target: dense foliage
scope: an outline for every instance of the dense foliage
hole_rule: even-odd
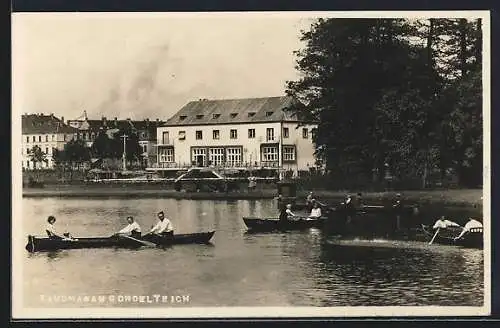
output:
[[[461,185],[476,186],[482,184],[482,133],[481,20],[451,19],[407,20],[403,19],[319,19],[308,31],[304,31],[301,38],[305,43],[305,48],[296,52],[298,58],[296,67],[301,74],[301,79],[287,83],[287,93],[300,101],[291,110],[299,113],[304,117],[319,120],[319,126],[314,138],[318,160],[325,163],[328,171],[333,177],[346,177],[372,183],[394,178],[398,181],[418,180],[420,185],[426,187],[431,176],[439,176],[441,180],[448,176],[456,176]]]

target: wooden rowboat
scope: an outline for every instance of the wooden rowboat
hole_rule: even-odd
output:
[[[64,249],[98,248],[114,247],[127,248],[138,248],[145,245],[140,239],[134,240],[134,239],[111,237],[90,237],[78,238],[71,240],[52,239],[47,237],[39,237],[30,235],[28,238],[28,242],[25,248],[28,252],[47,251],[52,251]],[[172,239],[156,240],[158,246],[165,246],[177,244],[208,244],[215,233],[215,231],[211,231],[207,232],[186,234],[181,234],[173,235]]]
[[[471,229],[471,231],[465,234],[459,239],[455,240],[454,238],[459,236],[463,229],[463,227],[457,226],[451,226],[444,228],[440,228],[438,233],[435,238],[433,242],[434,243],[446,245],[453,245],[471,248],[483,248],[483,228],[477,228]],[[424,225],[422,223],[421,227],[425,237],[426,237],[426,241],[430,241],[433,237],[436,231],[432,226]]]
[[[313,218],[299,217],[289,220],[285,222],[280,222],[278,218],[264,218],[248,217],[244,217],[243,220],[249,231],[260,232],[282,231],[295,230],[305,230],[311,228],[321,228],[327,222],[327,218],[323,217],[317,218]]]

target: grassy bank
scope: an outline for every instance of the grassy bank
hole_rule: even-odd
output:
[[[242,199],[269,199],[276,196],[276,190],[271,188],[265,188],[252,192],[245,191],[228,193],[206,192],[178,192],[170,189],[166,189],[156,186],[97,186],[93,185],[81,186],[71,186],[59,185],[57,186],[47,186],[41,189],[29,188],[23,188],[23,197],[152,197],[182,199],[222,199],[229,199],[233,200]],[[470,207],[482,209],[482,189],[454,189],[452,190],[404,191],[400,192],[404,201],[412,203],[417,203],[421,205],[430,204],[438,204],[444,206],[453,206]],[[363,196],[364,201],[369,204],[383,204],[387,202],[391,202],[394,198],[395,192],[365,192]],[[346,192],[335,191],[318,190],[314,191],[317,198],[327,202],[335,203],[340,201],[345,196]],[[305,199],[306,191],[300,191],[297,197]]]

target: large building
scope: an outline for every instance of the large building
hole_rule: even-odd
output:
[[[25,169],[49,169],[54,167],[54,162],[52,157],[54,149],[63,150],[66,143],[76,137],[78,130],[69,126],[64,123],[64,118],[59,119],[53,115],[35,114],[27,114],[22,116],[22,147],[21,151],[22,157],[22,167]],[[46,162],[34,162],[29,152],[37,145],[45,155]]]
[[[142,151],[141,158],[142,164],[144,167],[153,166],[157,159],[156,138],[157,134],[155,129],[164,122],[157,119],[153,122],[148,119],[140,120],[132,120],[128,118],[125,120],[120,120],[116,117],[110,121],[104,116],[99,120],[88,119],[86,112],[81,117],[68,121],[68,125],[77,129],[78,129],[77,138],[85,141],[88,147],[91,147],[95,139],[102,130],[111,138],[118,132],[121,130],[129,130],[138,135],[139,141],[139,145]]]
[[[190,102],[182,108],[161,127],[157,128],[158,156],[157,171],[193,166],[200,167],[215,167],[249,169],[263,168],[297,173],[315,166],[315,148],[311,137],[318,124],[301,122],[292,112],[283,110],[291,105],[294,100],[290,97],[268,97],[262,98],[219,100],[202,100]]]

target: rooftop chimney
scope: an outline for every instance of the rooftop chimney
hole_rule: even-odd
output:
[[[114,126],[117,127],[118,125],[117,121],[117,117],[114,117]]]
[[[64,125],[65,120],[64,122],[64,116],[63,117],[62,115],[61,120]]]

